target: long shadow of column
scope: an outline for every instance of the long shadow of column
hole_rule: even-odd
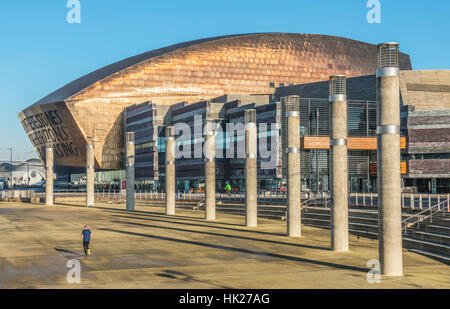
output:
[[[212,232],[199,231],[172,227],[166,227],[155,225],[150,225],[146,224],[129,222],[119,221],[112,221],[112,223],[115,223],[132,225],[151,228],[156,228],[184,232],[201,234],[215,236],[233,238],[255,241],[270,243],[282,245],[294,246],[307,248],[321,250],[330,251],[330,249],[325,247],[314,246],[301,244],[291,243],[287,243],[279,241],[263,239],[254,238],[250,237],[235,235],[231,235]],[[153,221],[163,221],[161,220],[150,220]],[[179,222],[174,222],[177,223]],[[187,224],[190,225],[192,224]]]
[[[207,243],[200,242],[196,241],[185,240],[168,237],[138,233],[107,228],[101,228],[101,230],[136,236],[151,238],[160,240],[176,242],[205,247],[226,250],[230,251],[243,253],[256,255],[265,256],[297,262],[307,263],[309,264],[325,266],[333,268],[349,270],[366,273],[370,270],[367,268],[362,268],[351,266],[321,261],[302,258],[267,252],[250,250],[241,248],[237,248],[226,246]]]

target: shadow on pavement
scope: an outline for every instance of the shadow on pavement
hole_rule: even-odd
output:
[[[256,241],[277,244],[284,245],[301,247],[313,249],[330,251],[330,249],[325,247],[321,247],[301,244],[288,243],[272,240],[253,238],[244,236],[232,235],[218,233],[201,231],[192,230],[170,227],[166,227],[154,225],[149,225],[145,224],[128,222],[122,221],[111,221],[116,223],[132,225],[144,227],[156,228],[183,232],[203,234],[207,235],[223,237],[236,238],[246,240]],[[155,221],[159,221],[166,222],[162,220],[144,219],[147,220]],[[172,222],[177,224],[180,222]],[[191,223],[187,225],[192,225]],[[125,217],[128,218],[130,217]]]
[[[101,228],[101,230],[118,233],[137,236],[151,238],[160,240],[177,242],[182,243],[199,246],[218,249],[226,250],[230,251],[243,253],[256,255],[265,256],[297,262],[299,262],[323,266],[334,268],[343,269],[367,273],[369,269],[327,262],[296,257],[273,253],[264,252],[226,246],[200,242],[196,241],[185,240],[168,237],[153,235],[132,232],[112,229],[106,228]]]

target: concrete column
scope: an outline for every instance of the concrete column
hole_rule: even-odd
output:
[[[246,227],[257,227],[257,138],[256,115],[256,109],[250,109],[245,112],[246,127],[245,132],[245,149],[246,153],[245,170],[245,194],[246,216]]]
[[[54,193],[53,195],[54,187],[54,151],[53,147],[49,146],[47,147],[46,148],[46,206],[50,206],[54,205]]]
[[[290,237],[301,237],[301,186],[300,163],[300,124],[299,101],[299,96],[290,96],[285,98],[286,102],[287,134],[287,150],[286,148],[288,162],[287,181],[287,211],[287,235]]]
[[[377,93],[377,140],[378,150],[377,154],[378,166],[378,173],[377,184],[379,200],[379,253],[382,275],[391,276],[401,276],[403,272],[402,249],[401,181],[400,162],[400,109],[399,88],[398,43],[385,43],[378,45]]]
[[[165,161],[166,169],[166,215],[175,215],[175,182],[176,184],[175,175],[175,146],[174,127],[166,127],[166,163]]]
[[[206,220],[216,220],[216,186],[215,163],[215,134],[213,126],[214,122],[207,120],[206,124],[205,133],[205,144],[204,148],[205,152],[205,185],[206,201],[205,199],[206,207]]]
[[[348,220],[348,167],[347,144],[347,109],[346,86],[346,76],[330,76],[330,87],[331,121],[331,130],[332,130],[330,143],[331,149],[331,187],[332,195],[331,236],[331,247],[333,251],[343,252],[348,251],[349,247]]]
[[[127,132],[126,135],[126,178],[127,182],[126,197],[126,209],[129,211],[135,211],[135,132]]]
[[[95,193],[95,160],[94,145],[87,144],[89,145],[86,146],[87,152],[86,150],[87,155],[86,160],[86,206],[89,207],[94,207]]]

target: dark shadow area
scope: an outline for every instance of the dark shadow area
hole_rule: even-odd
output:
[[[118,209],[112,209],[108,208],[108,211],[125,212],[127,212],[131,214],[140,215],[146,215],[157,216],[167,218],[177,219],[181,220],[198,222],[202,222],[214,225],[220,224],[220,225],[241,226],[243,224],[239,224],[222,222],[206,221],[205,219],[199,219],[198,217],[194,217],[177,215],[168,215],[156,212],[146,211],[136,211],[132,212],[124,210]]]
[[[183,225],[203,227],[233,231],[258,234],[276,236],[280,236],[284,237],[287,234],[276,233],[262,232],[264,231],[249,230],[241,229],[212,225],[208,225],[209,222],[205,221],[199,221],[207,224],[200,224],[185,222],[176,221],[168,220],[166,219],[173,219],[163,216],[157,216],[149,215],[144,218],[139,218],[127,216],[115,215],[113,216],[117,217],[131,219],[151,221],[169,223]]]
[[[185,216],[177,215],[168,215],[157,212],[145,211],[129,211],[125,209],[120,209],[104,207],[96,208],[98,209],[104,209],[107,211],[118,212],[139,215],[147,215],[158,216],[166,218],[170,218],[190,221],[201,222],[206,222],[209,224],[216,224],[236,226],[243,226],[240,224],[229,223],[223,222],[217,222],[207,221],[203,219],[199,219],[198,217]],[[59,206],[65,206],[81,208],[86,208],[86,206],[82,205],[76,205],[64,203],[59,203],[54,205]]]
[[[293,246],[313,249],[330,251],[329,248],[300,244],[288,243],[278,241],[262,239],[248,237],[235,235],[231,235],[211,232],[198,231],[178,228],[171,227],[167,227],[152,225],[120,221],[111,221],[114,223],[126,224],[150,228],[156,228],[184,232],[215,236],[233,238],[245,240],[262,242],[283,245]]]
[[[206,284],[215,286],[219,288],[226,289],[230,289],[230,287],[224,286],[207,281],[203,280],[196,279],[193,277],[189,275],[180,272],[169,270],[165,270],[161,273],[156,274],[157,276],[169,279],[179,280],[187,282],[197,282],[204,283]]]
[[[218,225],[224,225],[237,226],[241,227],[244,225],[222,222],[213,222],[200,219],[196,217],[183,216],[175,215],[176,216],[166,215],[161,213],[148,211],[129,211],[125,209],[117,209],[113,208],[101,207],[100,209],[104,209],[108,212],[117,212],[123,214],[144,216],[147,217],[154,217],[166,219],[162,222],[199,226],[215,228],[232,230],[233,231],[246,232],[266,235],[283,236],[287,235],[280,233],[272,233],[260,231],[239,229],[217,226]],[[170,219],[203,223],[202,225],[198,224],[183,223],[179,223],[174,221],[168,221],[167,219]],[[86,208],[86,206],[59,203],[58,205],[73,207],[82,208]],[[139,218],[131,217],[127,217],[123,216],[125,218],[141,219]],[[141,220],[151,220],[146,218]],[[158,220],[152,219],[150,219],[156,221]]]
[[[225,250],[255,255],[265,256],[297,262],[305,263],[341,269],[356,271],[366,273],[370,270],[369,269],[350,266],[308,259],[266,252],[249,250],[245,249],[212,244],[195,241],[184,240],[173,238],[146,234],[124,231],[106,228],[101,228],[101,230],[112,232],[143,237],[161,240],[168,241],[183,243],[192,245]]]
[[[78,205],[63,203],[55,203],[54,206],[66,206],[78,208],[88,208],[84,205]]]
[[[58,248],[53,248],[58,252],[66,253],[82,256],[83,256],[85,255],[77,252],[76,252],[64,249]]]

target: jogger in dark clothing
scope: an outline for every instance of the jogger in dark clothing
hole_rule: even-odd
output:
[[[81,234],[82,234],[83,243],[83,247],[85,254],[86,255],[90,255],[90,250],[89,248],[90,240],[92,233],[88,228],[87,226],[84,226],[84,229]]]
[[[83,248],[86,256],[87,254],[88,256],[88,251],[90,254],[89,245],[90,242],[83,241]]]

